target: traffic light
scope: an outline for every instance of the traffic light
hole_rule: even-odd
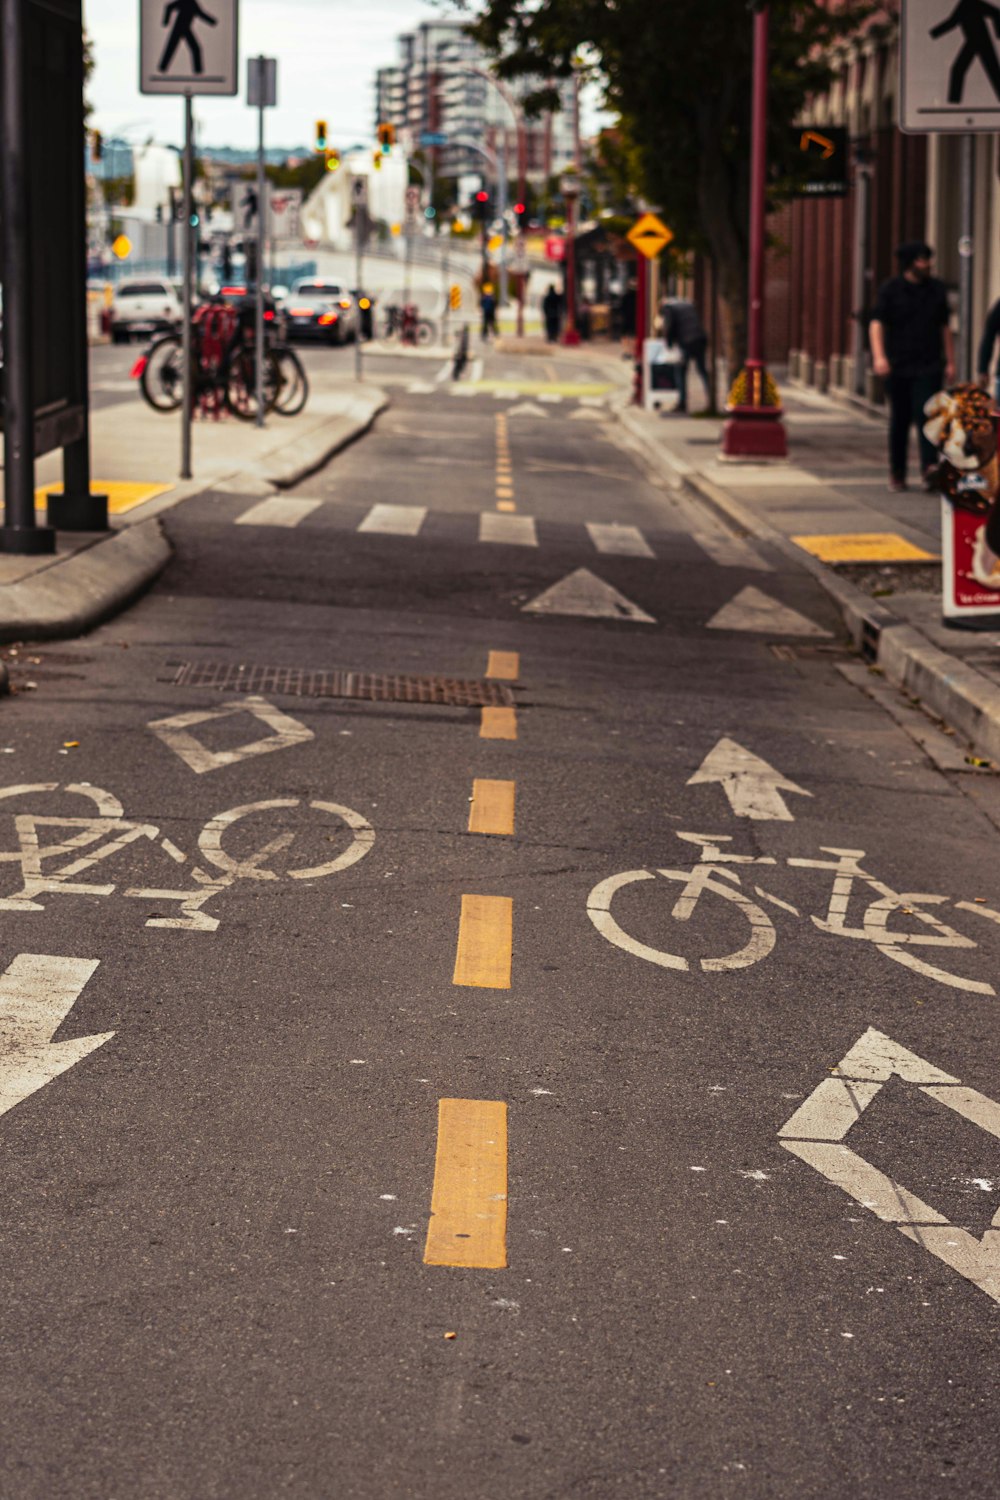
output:
[[[391,147],[395,142],[395,127],[389,123],[380,123],[377,128],[377,138],[381,149],[381,153],[385,155],[389,153]]]
[[[315,148],[316,152],[325,152],[327,148],[327,122],[323,120],[317,120],[315,128]]]
[[[91,159],[95,162],[102,160],[103,156],[103,138],[100,131],[94,130],[91,135]]]
[[[380,171],[382,164],[382,155],[380,151],[375,151],[373,154],[373,166],[376,171]]]
[[[329,172],[335,172],[341,166],[341,158],[339,153],[336,149],[328,148],[325,154],[325,169]]]
[[[526,228],[529,216],[527,206],[522,202],[516,202],[513,207],[515,218],[519,229],[523,230]]]
[[[478,221],[485,222],[490,216],[490,194],[488,190],[481,189],[475,193],[472,205],[472,216]]]

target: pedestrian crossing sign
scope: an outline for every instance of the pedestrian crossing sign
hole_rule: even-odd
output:
[[[207,95],[235,95],[238,91],[238,0],[140,0],[140,91],[145,94]]]
[[[627,237],[634,247],[648,259],[653,260],[674,237],[673,233],[654,213],[646,213],[640,217],[628,232]]]
[[[988,0],[903,0],[900,23],[900,129],[909,133],[970,132],[996,132],[1000,127],[1000,59],[998,55],[1000,11]]]

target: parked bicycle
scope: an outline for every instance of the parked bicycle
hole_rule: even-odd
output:
[[[387,305],[379,340],[385,344],[400,343],[408,345],[426,345],[433,342],[436,334],[435,326],[429,319],[421,318],[416,304],[408,303],[404,305]]]
[[[224,408],[240,420],[255,420],[257,413],[257,355],[254,340],[254,317],[252,305],[235,306],[213,301],[197,307],[192,320],[193,408],[204,416],[218,417]],[[180,334],[167,334],[154,341],[133,368],[132,376],[139,379],[143,397],[156,411],[178,410],[183,400],[183,344]],[[263,392],[265,411],[274,409],[283,396],[282,415],[301,410],[308,391],[304,370],[292,351],[283,348],[280,363],[273,349],[264,349]]]

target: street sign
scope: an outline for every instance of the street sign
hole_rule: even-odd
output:
[[[195,0],[178,0],[165,4],[163,0],[140,0],[140,91],[145,94],[212,95],[235,95],[238,91],[238,0],[205,0],[205,9]]]
[[[969,0],[956,5],[955,0],[902,0],[900,54],[900,129],[908,133],[971,132],[996,132],[1000,127],[1000,61],[994,21],[988,26],[987,13],[997,16],[992,7]]]
[[[847,195],[849,188],[849,140],[847,127],[816,127],[805,125],[792,128],[793,150],[796,154],[797,166],[795,196],[808,197],[842,197]],[[798,175],[805,170],[804,178]]]
[[[300,236],[300,215],[302,200],[302,190],[298,188],[290,189],[277,187],[273,184],[268,184],[268,236],[272,239],[297,240]]]
[[[646,212],[628,231],[627,238],[637,250],[648,259],[653,260],[674,237],[673,232],[654,214]]]
[[[277,102],[277,59],[269,57],[255,57],[247,60],[247,106],[256,108],[275,107]]]
[[[549,236],[545,242],[545,256],[547,260],[554,262],[562,262],[565,258],[565,241],[562,237],[554,236]]]
[[[449,142],[449,136],[440,132],[423,132],[420,136],[419,140],[421,146],[427,147],[434,146],[446,146]]]

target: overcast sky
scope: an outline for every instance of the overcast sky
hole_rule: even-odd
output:
[[[194,100],[199,145],[249,147],[256,146],[256,113],[245,106],[245,57],[262,54],[278,58],[278,107],[267,112],[267,144],[288,147],[311,144],[316,119],[327,119],[332,143],[342,147],[371,138],[374,122],[374,76],[377,68],[397,60],[396,35],[447,12],[418,0],[240,0],[241,94],[232,98],[201,97]],[[183,104],[181,98],[142,96],[138,89],[138,52],[139,0],[84,0],[86,27],[92,41],[96,67],[89,90],[95,127],[107,135],[122,133],[134,141],[152,135],[163,142],[179,144],[183,133]],[[167,0],[145,0],[160,7]]]

